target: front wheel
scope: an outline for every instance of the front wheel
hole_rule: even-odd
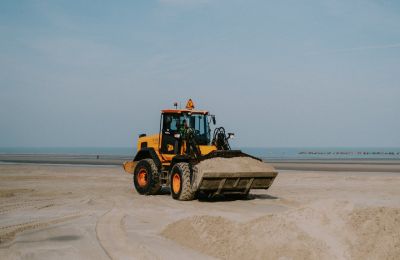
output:
[[[159,175],[157,167],[152,159],[143,159],[138,162],[135,168],[133,177],[134,185],[138,193],[144,195],[153,195],[159,193],[161,188]]]
[[[171,186],[171,193],[173,198],[177,200],[187,201],[192,200],[195,198],[196,191],[192,190],[191,183],[191,173],[190,168],[188,163],[176,163],[178,164],[174,165],[171,171],[171,178],[170,182]]]

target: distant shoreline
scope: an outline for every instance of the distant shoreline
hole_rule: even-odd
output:
[[[238,149],[254,156],[270,160],[357,160],[400,160],[400,147],[285,147],[233,147],[233,149]],[[13,155],[20,156],[25,155],[29,156],[34,155],[42,156],[47,155],[52,157],[59,156],[63,157],[66,155],[70,157],[78,156],[79,157],[92,157],[98,155],[104,159],[127,158],[133,157],[136,153],[136,147],[0,147],[0,156],[8,156]]]
[[[348,158],[344,159],[317,159],[313,158],[307,159],[278,159],[266,158],[260,157],[265,161],[271,164],[279,170],[323,171],[350,171],[373,172],[396,172],[400,173],[400,159],[362,159],[356,158],[352,159]],[[73,155],[51,154],[0,154],[0,163],[7,164],[41,164],[64,165],[101,166],[121,166],[124,161],[128,161],[133,159],[133,156],[105,155]]]

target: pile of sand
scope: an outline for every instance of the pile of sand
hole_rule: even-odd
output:
[[[355,239],[351,243],[351,253],[354,258],[361,259],[399,259],[400,255],[400,209],[395,208],[378,207],[374,208],[367,208],[355,210],[349,215],[348,224],[349,228],[355,232]]]
[[[249,157],[220,158],[219,157],[205,160],[196,165],[198,170],[204,172],[250,172],[248,171],[255,172],[268,172],[275,171],[274,167],[263,162]]]
[[[330,203],[330,205],[314,204],[282,214],[273,214],[264,216],[248,222],[236,222],[222,217],[206,216],[196,216],[183,219],[169,225],[162,231],[162,235],[177,242],[182,245],[213,256],[224,259],[356,259],[370,258],[375,259],[396,259],[400,254],[400,210],[387,207],[359,209],[352,209],[351,205],[336,203]]]
[[[181,220],[166,227],[162,235],[179,243],[185,246],[221,259],[277,259],[281,257],[291,259],[323,259],[329,256],[323,252],[327,251],[324,244],[313,238],[296,226],[295,222],[281,220],[272,215],[263,217],[247,223],[239,223],[231,221],[221,217],[205,216],[197,216]]]
[[[265,173],[271,173],[271,175],[276,176],[274,167],[263,162],[249,157],[220,158],[214,158],[205,160],[194,166],[195,178],[193,185],[193,188],[196,189],[200,183],[204,175],[210,173],[214,176],[220,174],[229,173],[227,174],[236,173],[242,173],[240,176],[243,176],[243,173]]]

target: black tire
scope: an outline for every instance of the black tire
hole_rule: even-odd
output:
[[[188,163],[178,163],[174,165],[171,171],[171,180],[170,178],[171,191],[172,197],[177,200],[188,201],[195,199],[196,191],[193,191],[191,186],[191,171]],[[176,176],[179,176],[180,182],[179,180],[179,185],[177,185],[174,190],[174,178],[179,178]],[[179,189],[176,188],[179,187]]]
[[[159,193],[161,189],[160,178],[157,167],[152,159],[141,159],[137,164],[134,171],[133,180],[135,188],[139,194],[146,195],[154,195]],[[145,177],[145,182],[139,177],[143,177],[143,173]]]

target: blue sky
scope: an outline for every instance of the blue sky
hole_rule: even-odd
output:
[[[355,1],[313,1],[162,0],[150,1],[1,1],[0,6],[0,146],[132,146],[140,132],[158,132],[159,109],[171,107],[174,101],[185,102],[188,97],[193,98],[198,108],[207,109],[216,114],[218,123],[236,134],[234,145],[262,147],[331,146],[400,146],[400,5],[398,1],[371,0]]]

